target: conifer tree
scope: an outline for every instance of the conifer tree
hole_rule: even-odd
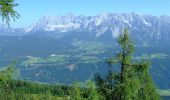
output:
[[[2,20],[5,21],[6,21],[6,22],[9,26],[9,22],[12,18],[15,22],[15,19],[17,19],[21,16],[14,10],[14,6],[15,7],[19,5],[13,1],[15,0],[0,0],[0,17],[2,17]]]
[[[104,79],[97,75],[96,80],[96,84],[98,87],[98,91],[104,93],[103,97],[104,96],[106,100],[159,100],[160,98],[156,91],[156,89],[154,85],[151,77],[149,73],[149,69],[150,63],[146,61],[142,61],[135,63],[132,60],[132,58],[134,50],[134,45],[131,38],[129,37],[129,33],[127,29],[126,28],[123,32],[123,34],[118,37],[118,42],[121,48],[121,50],[115,57],[109,58],[106,62],[111,70],[112,64],[120,65],[120,72],[116,72],[116,73],[110,70],[106,78]]]

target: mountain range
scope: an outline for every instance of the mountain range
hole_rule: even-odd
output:
[[[103,35],[107,30],[111,30],[113,38],[117,37],[121,32],[123,28],[127,28],[131,30],[134,35],[138,35],[140,34],[144,36],[148,36],[152,38],[161,39],[161,38],[168,39],[170,30],[169,28],[170,24],[170,16],[162,16],[142,15],[137,14],[133,13],[104,13],[94,16],[87,16],[79,15],[81,16],[76,16],[72,14],[68,14],[64,16],[57,16],[47,15],[41,18],[36,22],[30,25],[25,28],[20,28],[14,29],[10,27],[8,29],[7,25],[1,24],[0,27],[0,32],[7,32],[24,33],[43,32],[50,32],[52,31],[59,32],[62,34],[66,32],[75,31],[90,31],[95,33],[96,37],[99,37]]]
[[[150,70],[152,76],[156,84],[159,88],[168,89],[170,88],[170,75],[169,71],[170,59],[170,50],[169,52],[170,44],[170,16],[165,16],[141,15],[133,13],[104,13],[94,16],[82,16],[84,15],[77,16],[72,14],[68,14],[64,16],[56,16],[48,15],[41,18],[36,22],[24,28],[15,28],[9,27],[5,24],[0,24],[0,62],[1,66],[5,66],[15,59],[17,61],[17,65],[16,65],[20,72],[20,79],[24,79],[48,83],[59,83],[70,84],[75,81],[79,81],[84,82],[87,80],[92,79],[94,75],[98,72],[104,75],[107,71],[107,66],[105,63],[106,59],[113,56],[118,52],[119,48],[116,39],[121,34],[123,29],[125,28],[129,29],[132,40],[133,39],[135,46],[135,53],[132,59],[139,61],[139,59],[148,60],[152,62]],[[112,70],[118,70],[118,66],[114,66]]]

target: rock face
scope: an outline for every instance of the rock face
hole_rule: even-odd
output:
[[[20,32],[25,33],[40,32],[38,31],[49,32],[53,31],[57,32],[62,33],[73,31],[89,31],[93,32],[96,36],[97,37],[99,37],[106,33],[109,29],[112,33],[113,38],[117,37],[121,32],[122,28],[127,28],[131,30],[133,34],[138,36],[136,37],[140,37],[144,36],[157,39],[169,39],[170,34],[170,27],[169,29],[170,23],[170,17],[168,16],[160,16],[160,17],[149,15],[140,15],[133,13],[104,13],[99,15],[93,16],[87,16],[79,15],[81,16],[76,16],[72,14],[68,14],[64,16],[53,16],[49,15],[42,17],[39,21],[35,22],[27,27],[25,28],[15,29],[9,28],[8,29],[6,25],[0,25],[0,32],[13,32],[17,33]]]
[[[159,39],[163,38],[167,38],[168,35],[169,37],[170,27],[169,29],[170,23],[170,17],[168,16],[162,16],[158,17],[150,15],[138,15],[134,13],[106,13],[95,16],[76,16],[72,14],[70,14],[63,16],[50,16],[50,15],[42,17],[38,22],[34,23],[25,29],[25,32],[47,31],[55,31],[59,32],[78,31],[92,31],[97,35],[95,36],[100,36],[106,33],[107,30],[111,30],[112,31],[112,35],[113,37],[117,37],[121,32],[122,28],[128,28],[132,31],[135,32],[144,33],[140,35],[145,35]]]

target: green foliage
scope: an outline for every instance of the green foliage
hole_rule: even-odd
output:
[[[0,71],[0,99],[3,100],[57,100],[68,100],[68,98],[64,96],[67,95],[68,95],[69,91],[71,90],[69,86],[60,86],[43,84],[31,82],[24,81],[18,80],[13,80],[15,75],[17,71],[15,67],[15,63],[13,63],[9,65],[9,66],[4,69]]]
[[[129,33],[127,29],[126,28],[123,32],[123,34],[119,36],[118,41],[119,45],[120,43],[121,50],[116,56],[109,59],[105,62],[109,65],[109,72],[106,78],[104,79],[97,75],[95,79],[96,79],[96,84],[98,87],[98,91],[103,95],[104,99],[109,100],[159,100],[160,98],[156,91],[156,90],[151,77],[149,73],[149,69],[150,63],[145,61],[141,61],[136,63],[132,63],[132,55],[134,51],[134,45],[132,41],[129,36]],[[120,72],[115,72],[117,73],[111,71],[112,64],[115,64],[120,65]]]
[[[1,95],[0,99],[3,100],[57,100],[55,99],[60,100],[68,100],[68,98],[66,97],[71,89],[71,87],[67,86],[55,85],[51,85],[43,84],[32,82],[17,80],[7,80],[6,83],[8,86],[8,88],[5,84],[1,83],[1,88],[0,88],[1,90],[0,97]]]
[[[99,94],[97,92],[95,85],[92,81],[88,81],[87,83],[88,95],[88,100],[99,100]]]
[[[1,91],[0,95],[3,97],[5,95],[9,95],[4,98],[5,99],[9,99],[10,97],[14,97],[14,95],[12,91],[7,82],[8,81],[12,79],[14,74],[16,71],[15,66],[14,68],[15,63],[13,63],[10,65],[5,69],[1,71],[0,72],[0,91]]]
[[[82,98],[81,91],[79,83],[75,82],[73,85],[73,87],[71,93],[71,100],[81,100]]]
[[[15,67],[15,62],[13,62],[13,63],[6,67],[4,70],[0,71],[0,81],[7,80],[9,80],[12,79],[14,76],[15,73],[15,76],[17,71]]]
[[[5,20],[9,25],[9,20],[10,22],[11,18],[15,21],[15,19],[20,17],[20,15],[14,10],[14,6],[15,7],[19,5],[13,1],[15,0],[0,0],[0,15],[4,21]]]

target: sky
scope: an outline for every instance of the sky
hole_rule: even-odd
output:
[[[20,5],[17,7],[15,7],[16,11],[22,16],[14,22],[11,22],[11,26],[16,28],[25,27],[36,21],[42,17],[46,15],[65,15],[69,13],[72,13],[76,15],[97,15],[101,13],[109,12],[116,13],[131,13],[131,12],[143,15],[144,14],[149,14],[157,16],[164,15],[170,15],[170,0],[14,0]]]

